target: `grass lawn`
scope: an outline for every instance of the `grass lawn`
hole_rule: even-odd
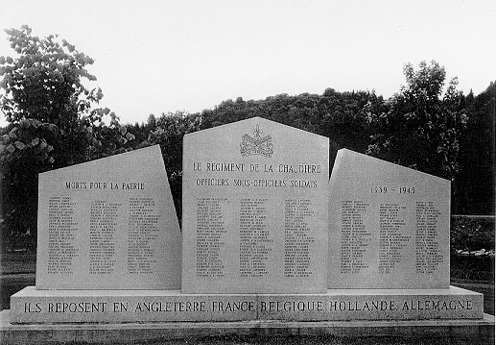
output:
[[[10,253],[2,254],[0,262],[1,274],[0,279],[1,303],[0,308],[1,310],[10,308],[10,296],[16,292],[27,286],[31,286],[35,285],[35,279],[36,257],[35,253],[23,252],[17,252],[15,253]]]
[[[2,276],[16,274],[34,274],[36,267],[36,254],[31,252],[26,252],[18,252],[8,253],[2,254],[0,262],[1,274]]]

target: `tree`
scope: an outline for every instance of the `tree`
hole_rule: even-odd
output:
[[[486,215],[495,213],[495,196],[496,156],[495,143],[496,121],[496,82],[491,82],[487,89],[475,97],[471,91],[465,99],[465,106],[470,114],[466,130],[460,140],[460,171],[455,184],[455,190],[454,211],[459,214],[482,214]]]
[[[25,25],[19,30],[15,29],[5,30],[17,57],[0,57],[0,90],[0,107],[9,124],[1,137],[0,148],[0,162],[3,174],[2,181],[2,190],[3,202],[8,206],[2,211],[5,219],[3,229],[11,234],[16,233],[36,233],[37,179],[38,173],[111,154],[133,137],[119,124],[118,119],[108,108],[103,109],[96,107],[103,96],[101,89],[97,87],[90,90],[83,83],[95,81],[95,77],[86,71],[86,67],[94,63],[93,59],[77,51],[75,46],[64,40],[60,42],[54,34],[42,39],[31,35],[32,29]],[[105,115],[110,116],[110,125],[106,125],[102,120]]]
[[[462,93],[456,89],[458,82],[456,78],[452,79],[443,98],[442,93],[446,75],[445,69],[433,60],[429,65],[425,61],[420,63],[417,72],[409,62],[404,67],[404,74],[406,78],[406,86],[401,87],[401,91],[388,100],[388,110],[380,113],[369,113],[369,120],[372,132],[371,141],[368,150],[369,154],[406,166],[445,178],[453,181],[459,169],[458,160],[460,136],[466,125],[468,117],[462,103],[463,97]]]

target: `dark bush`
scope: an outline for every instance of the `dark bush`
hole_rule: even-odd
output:
[[[451,216],[451,247],[453,250],[474,251],[483,249],[490,250],[495,250],[495,217],[480,217],[458,216]]]

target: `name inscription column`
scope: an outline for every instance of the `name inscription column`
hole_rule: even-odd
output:
[[[224,236],[227,232],[223,214],[223,204],[227,202],[227,198],[197,198],[197,226],[196,233],[196,276],[201,277],[225,277],[225,265],[221,255],[225,246]]]
[[[358,274],[361,270],[370,267],[364,260],[364,255],[368,246],[372,240],[372,233],[367,231],[363,219],[369,205],[363,201],[359,200],[352,201],[343,201],[341,205],[341,258],[340,273]]]
[[[438,232],[440,211],[435,207],[433,202],[418,202],[416,204],[416,233],[415,237],[416,259],[416,272],[429,274],[433,273],[439,264],[443,262],[443,256],[440,254],[441,250],[437,240]]]
[[[117,217],[121,204],[119,203],[96,200],[91,202],[90,207],[89,234],[89,274],[110,274],[114,271],[116,262],[115,253],[115,237],[117,226]]]
[[[127,268],[128,273],[135,274],[146,274],[153,273],[152,264],[156,263],[155,256],[155,251],[150,244],[158,239],[160,230],[158,226],[160,215],[155,211],[156,203],[153,198],[145,197],[134,197],[129,199],[128,239],[128,245]]]
[[[309,235],[311,230],[308,223],[308,219],[313,217],[314,212],[312,208],[312,201],[308,199],[289,199],[285,201],[285,222],[284,251],[284,277],[310,277],[313,271],[309,270],[310,264],[310,244],[315,242],[315,237]]]
[[[387,203],[379,205],[379,274],[387,274],[391,272],[402,259],[403,253],[411,238],[411,236],[407,234],[406,221],[400,217],[400,212],[406,210],[406,206],[393,203]]]
[[[270,239],[270,233],[266,226],[267,214],[267,203],[268,199],[263,198],[249,199],[245,198],[240,200],[240,216],[239,220],[240,228],[240,277],[261,277],[268,274],[267,266],[268,256],[272,249],[273,239]]]
[[[73,219],[75,202],[72,202],[72,197],[57,196],[49,197],[48,218],[48,274],[55,274],[61,273],[66,274],[73,274],[72,264],[75,258],[79,257],[79,249],[75,244],[75,239],[77,232],[77,224]]]

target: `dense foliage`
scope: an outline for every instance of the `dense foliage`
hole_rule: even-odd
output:
[[[452,180],[452,214],[494,214],[494,147],[496,83],[491,83],[487,90],[476,96],[471,93],[466,96],[457,90],[457,79],[450,80],[444,93],[445,69],[434,61],[429,63],[421,62],[417,71],[410,63],[404,66],[406,84],[392,98],[385,100],[373,92],[363,91],[339,92],[329,87],[321,95],[304,93],[299,95],[280,94],[260,100],[225,100],[214,108],[191,114],[186,112],[164,113],[160,116],[150,115],[145,123],[123,126],[111,110],[99,108],[98,103],[104,95],[99,88],[89,90],[85,85],[97,79],[86,70],[94,61],[63,39],[60,43],[55,35],[43,39],[31,35],[31,29],[25,26],[18,30],[5,30],[18,58],[0,57],[0,88],[4,90],[0,96],[0,107],[10,125],[1,129],[0,160],[2,171],[3,236],[24,239],[26,233],[34,234],[36,229],[37,173],[128,150],[155,144],[160,144],[179,217],[181,213],[182,140],[185,134],[257,116],[328,137],[330,141],[330,167],[339,148],[345,148],[375,156]],[[108,126],[102,121],[105,116],[110,118]]]
[[[468,118],[462,104],[462,94],[456,90],[457,82],[456,78],[451,81],[445,94],[441,99],[446,74],[444,68],[434,61],[429,65],[423,61],[416,72],[411,64],[405,64],[404,71],[407,83],[403,88],[388,101],[387,111],[383,113],[372,113],[370,123],[373,133],[368,152],[373,155],[384,159],[442,177],[453,180],[458,172],[459,137],[464,131]]]
[[[496,115],[496,82],[492,82],[486,90],[475,97],[471,91],[464,99],[464,106],[470,116],[466,130],[460,138],[460,154],[459,161],[460,169],[455,186],[453,203],[458,214],[495,214],[495,201],[494,197],[496,189],[495,181],[496,175],[495,167],[496,163],[495,143]]]
[[[97,80],[85,68],[94,63],[90,57],[77,51],[75,47],[66,41],[59,42],[55,36],[51,35],[42,39],[31,34],[32,30],[26,25],[19,29],[6,30],[13,49],[17,53],[17,57],[0,57],[0,74],[3,78],[0,83],[0,106],[9,125],[2,129],[0,145],[0,162],[2,174],[2,231],[4,246],[10,240],[36,234],[37,186],[37,179],[40,172],[62,167],[114,153],[125,143],[133,137],[110,110],[96,107],[104,93],[98,88],[88,89],[83,82]],[[110,125],[106,126],[102,120],[105,115],[110,116]],[[36,236],[30,236],[33,242]]]
[[[456,90],[456,79],[450,82],[445,94],[441,95],[445,72],[437,63],[433,62],[429,65],[422,63],[418,72],[413,71],[411,65],[407,65],[404,71],[408,71],[407,84],[399,93],[386,100],[372,92],[338,92],[330,88],[321,95],[304,94],[293,96],[282,94],[259,100],[246,101],[241,98],[222,102],[215,108],[192,114],[182,112],[163,114],[158,118],[151,115],[146,124],[136,124],[129,129],[137,137],[146,138],[158,128],[162,136],[151,135],[155,142],[161,143],[166,164],[171,173],[174,198],[180,205],[182,146],[181,138],[184,134],[225,124],[255,116],[259,116],[331,138],[330,139],[330,167],[339,148],[346,148],[362,153],[372,154],[384,159],[452,180],[452,214],[494,214],[494,144],[496,84],[491,83],[487,90],[475,97],[471,94],[467,96]],[[427,84],[432,88],[432,83],[437,85],[434,91],[425,88]],[[414,80],[416,75],[423,79],[423,84]],[[165,127],[172,129],[169,134]]]
[[[451,249],[450,262],[451,270],[450,274],[451,278],[483,280],[494,281],[495,258],[494,254],[495,244],[495,221],[494,217],[477,217],[451,216],[450,233]]]
[[[470,252],[482,249],[495,251],[495,234],[494,230],[495,226],[495,217],[486,217],[482,216],[478,217],[454,216],[451,219],[451,237],[450,237],[452,249]]]

